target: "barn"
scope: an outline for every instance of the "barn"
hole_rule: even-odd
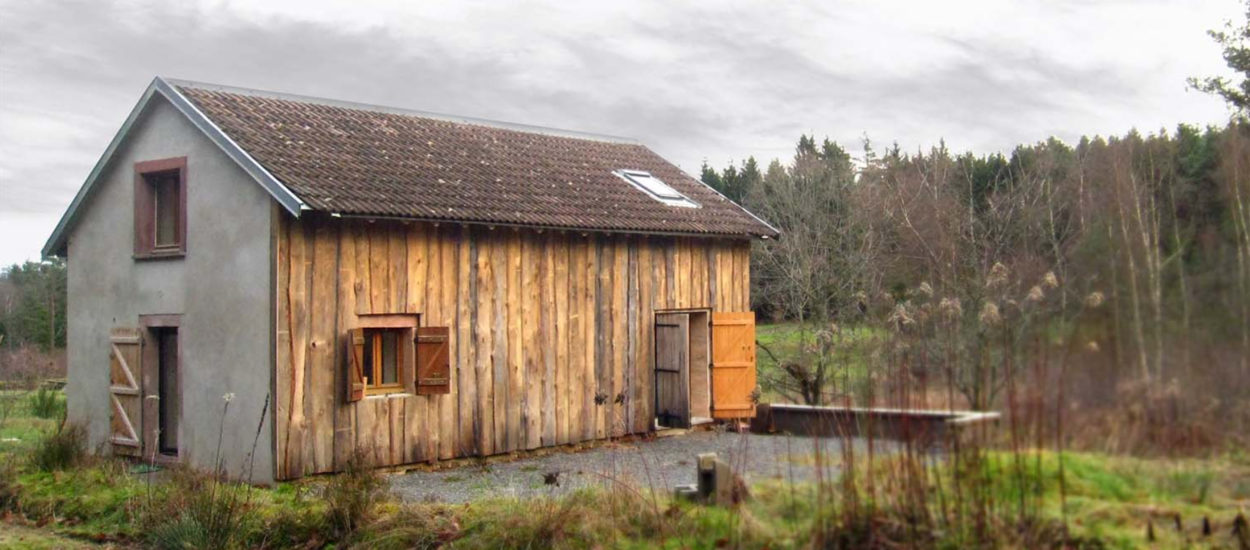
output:
[[[756,397],[754,327],[748,282],[752,241],[778,237],[775,229],[639,143],[627,139],[159,78],[148,87],[72,201],[43,250],[68,259],[68,421],[86,426],[92,448],[147,461],[215,468],[261,483],[341,470],[356,455],[382,467],[499,454],[752,416]]]

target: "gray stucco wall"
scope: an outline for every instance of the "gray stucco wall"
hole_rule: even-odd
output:
[[[140,314],[181,314],[182,404],[180,443],[183,459],[196,467],[212,468],[227,392],[235,395],[226,412],[221,450],[226,467],[235,477],[244,477],[259,422],[263,422],[251,480],[265,484],[273,479],[271,411],[262,418],[262,409],[271,387],[271,215],[271,197],[159,95],[153,99],[85,203],[68,239],[68,419],[87,427],[91,448],[107,451],[109,423],[109,330],[114,327],[137,327]],[[134,162],[187,156],[187,254],[181,259],[133,260]]]

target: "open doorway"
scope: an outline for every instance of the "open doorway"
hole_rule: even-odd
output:
[[[182,405],[180,315],[146,315],[140,317],[140,323],[144,330],[142,365],[143,405],[143,455],[159,462],[176,462],[181,453],[180,439],[181,431],[180,426]]]
[[[655,422],[657,427],[676,428],[688,428],[694,425],[711,421],[710,326],[709,312],[704,310],[656,313],[655,322]]]
[[[181,401],[179,378],[179,366],[178,327],[160,327],[155,330],[158,349],[157,375],[158,415],[158,450],[163,456],[178,456],[178,442]]]

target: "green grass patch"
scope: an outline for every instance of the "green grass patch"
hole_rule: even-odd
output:
[[[796,401],[780,387],[792,381],[783,367],[787,362],[811,367],[816,361],[823,361],[827,366],[827,376],[831,376],[830,389],[839,394],[848,394],[859,398],[864,396],[870,383],[871,355],[884,337],[882,329],[864,326],[839,327],[835,332],[828,327],[792,322],[757,325],[756,339],[761,349],[757,354],[757,366],[762,392],[761,399],[766,402],[787,402]],[[827,342],[822,346],[822,333]]]

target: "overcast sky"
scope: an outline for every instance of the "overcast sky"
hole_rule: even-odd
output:
[[[146,85],[157,75],[638,138],[694,174],[704,160],[718,166],[753,155],[762,160],[789,156],[800,132],[831,138],[855,150],[864,136],[912,150],[944,140],[953,148],[988,153],[1055,136],[1071,142],[1083,134],[1119,134],[1135,127],[1148,132],[1180,123],[1217,124],[1228,116],[1220,101],[1186,89],[1185,77],[1224,72],[1219,52],[1204,31],[1239,15],[1240,5],[1232,0],[1146,1],[990,1],[639,2],[484,3],[277,1],[153,2],[0,0],[0,265],[37,258],[42,244]]]

